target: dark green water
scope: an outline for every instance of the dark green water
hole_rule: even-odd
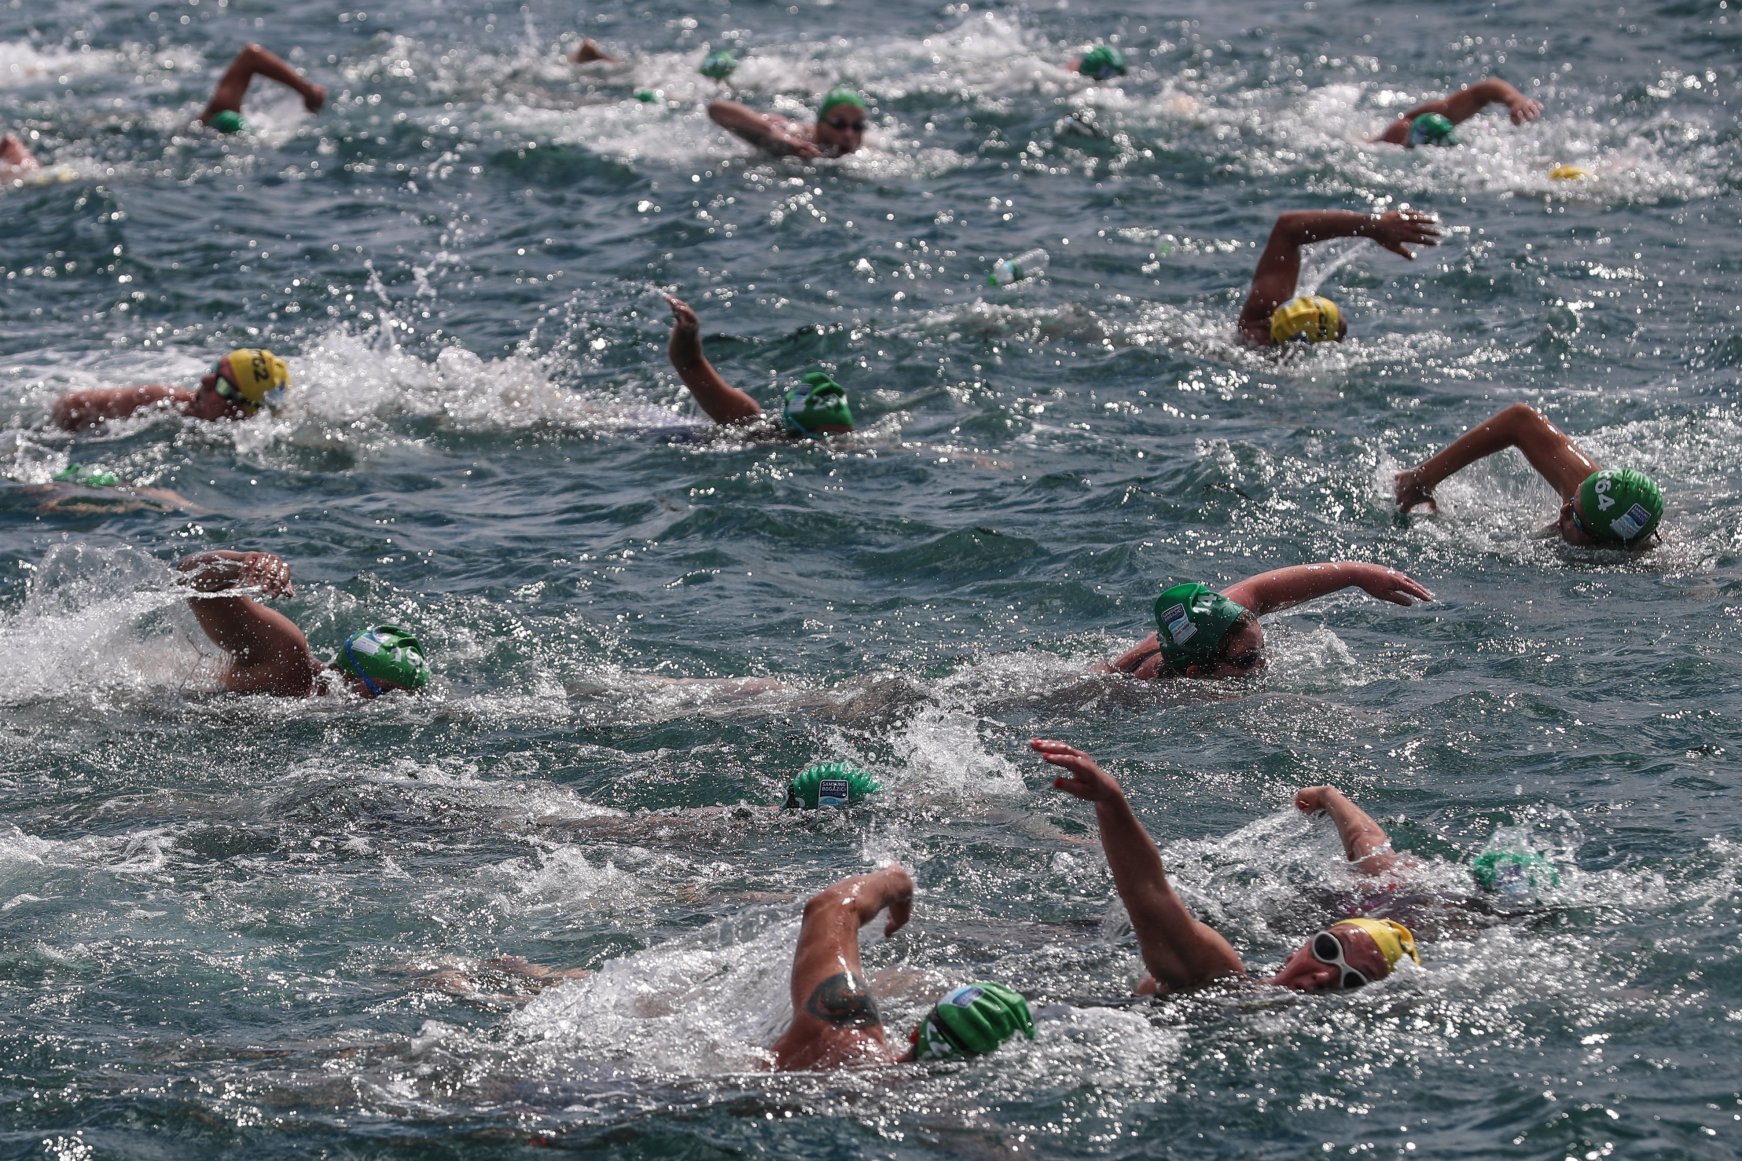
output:
[[[1740,15],[1732,4],[1148,7],[652,5],[462,7],[76,1],[0,8],[0,114],[65,181],[0,190],[0,803],[0,1157],[613,1156],[1733,1157],[1738,1151],[1742,1001],[1736,808],[1742,521],[1737,520]],[[1139,966],[1084,808],[1060,797],[1022,743],[1039,734],[1084,745],[1122,777],[1192,906],[1266,970],[1355,888],[1329,828],[1291,809],[1299,785],[1336,783],[1427,859],[1411,886],[1454,899],[1417,969],[1340,998],[1227,989],[1141,1008],[1119,1004]],[[754,1069],[779,1027],[800,901],[827,882],[896,858],[922,888],[907,931],[865,940],[888,1024],[903,1030],[950,981],[1002,977],[1035,997],[1040,1039],[967,1067],[773,1078]],[[424,698],[308,705],[212,696],[213,658],[167,573],[180,554],[217,546],[278,551],[297,571],[290,612],[323,655],[363,619],[411,624],[433,649],[438,680]],[[1250,683],[1151,689],[1083,674],[1149,630],[1157,586],[1339,557],[1377,560],[1419,577],[1440,599],[1410,611],[1346,594],[1270,620],[1271,667]],[[1489,461],[1445,486],[1440,520],[1393,518],[1389,475],[1514,399],[1539,405],[1602,460],[1653,472],[1670,494],[1665,544],[1635,560],[1532,540],[1555,500],[1519,459]],[[1308,269],[1351,313],[1353,342],[1281,363],[1237,346],[1231,326],[1260,244],[1278,211],[1403,204],[1439,212],[1450,236],[1410,265],[1365,244],[1321,246]],[[827,447],[660,440],[695,419],[664,355],[668,315],[655,287],[688,297],[721,372],[768,402],[795,373],[824,365],[852,390],[866,431]],[[149,418],[76,439],[44,429],[52,399],[72,388],[194,378],[228,347],[264,343],[293,361],[296,406],[280,418],[214,429]],[[696,62],[722,44],[741,55],[740,95],[795,114],[838,77],[870,94],[875,131],[864,155],[811,167],[761,161],[706,122]],[[1466,126],[1464,149],[1410,155],[1361,145],[1391,112],[1494,72],[1544,100],[1543,120],[1515,130],[1494,110]],[[284,52],[331,93],[319,118],[281,89],[253,92],[246,140],[188,130],[223,62],[247,38]],[[515,1010],[416,988],[421,973],[507,954],[598,971]],[[834,757],[868,765],[888,789],[872,806],[820,819],[718,807],[775,803],[792,772]],[[1563,884],[1528,908],[1473,901],[1461,866],[1497,833],[1555,858]],[[186,506],[45,513],[34,490],[70,461],[97,462]],[[1136,67],[1122,83],[1087,90],[1053,66],[1115,32]],[[1053,257],[1045,279],[988,291],[991,262],[1040,244]],[[561,57],[583,27],[634,61],[580,76]],[[1108,135],[1091,141],[1056,128],[1084,108]]]

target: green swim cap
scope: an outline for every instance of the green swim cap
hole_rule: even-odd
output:
[[[102,466],[93,464],[88,465],[75,463],[53,476],[53,482],[67,483],[88,487],[113,487],[119,484],[118,477]]]
[[[343,666],[361,678],[372,696],[384,692],[375,682],[386,681],[409,690],[416,690],[427,684],[430,674],[420,642],[397,625],[378,625],[352,633],[343,644],[340,655]]]
[[[819,120],[825,117],[831,109],[844,105],[855,108],[863,112],[867,107],[862,97],[853,89],[844,85],[836,85],[824,96],[817,115]]]
[[[705,77],[718,81],[725,81],[737,68],[737,61],[731,52],[723,49],[713,51],[707,54],[698,69],[699,73]]]
[[[1664,505],[1661,489],[1651,477],[1632,469],[1605,469],[1592,474],[1581,485],[1578,492],[1578,506],[1581,526],[1599,541],[1619,544],[1630,547],[1640,542],[1656,528],[1662,517]]]
[[[802,376],[802,384],[789,389],[783,399],[782,422],[786,430],[812,438],[821,438],[817,429],[822,426],[853,426],[853,418],[845,390],[824,372],[814,371]]]
[[[1077,70],[1080,74],[1102,82],[1115,76],[1124,76],[1127,71],[1125,58],[1118,49],[1104,45],[1098,45],[1083,54],[1078,63]]]
[[[1034,1025],[1026,1000],[1018,993],[1005,985],[989,982],[978,982],[956,988],[945,994],[910,1034],[916,1060],[944,1059],[990,1053],[1019,1031],[1031,1040],[1035,1037]]]
[[[1164,590],[1157,599],[1154,607],[1157,624],[1157,635],[1163,656],[1171,670],[1182,673],[1189,664],[1204,664],[1213,661],[1224,638],[1237,620],[1249,610],[1200,583],[1182,583]]]
[[[208,123],[210,127],[222,134],[233,134],[243,132],[246,128],[246,124],[240,113],[234,110],[223,110],[214,115]]]
[[[1471,870],[1479,885],[1488,891],[1500,894],[1533,894],[1560,885],[1559,873],[1549,860],[1534,853],[1500,850],[1484,852],[1471,862]]]
[[[1419,145],[1454,146],[1460,143],[1454,132],[1454,127],[1450,119],[1440,113],[1428,113],[1417,117],[1412,121],[1405,148],[1413,148]]]
[[[789,782],[783,809],[816,809],[820,807],[842,807],[858,803],[870,795],[879,792],[882,788],[867,771],[843,762],[814,763]]]

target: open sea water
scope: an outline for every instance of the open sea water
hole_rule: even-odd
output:
[[[1158,4],[462,2],[435,0],[11,0],[0,5],[0,121],[25,134],[50,176],[0,196],[0,1157],[632,1157],[1733,1158],[1742,1148],[1742,854],[1735,803],[1741,703],[1741,13],[1734,0]],[[1264,972],[1358,887],[1328,825],[1291,808],[1300,785],[1339,785],[1424,859],[1409,886],[1449,900],[1416,968],[1359,993],[1315,998],[1232,986],[1146,1006],[1121,1003],[1140,967],[1085,807],[1060,795],[1022,743],[1040,734],[1089,748],[1123,780],[1189,903]],[[866,959],[895,1037],[952,981],[999,977],[1033,996],[1040,1036],[968,1065],[774,1077],[756,1069],[779,1027],[801,900],[830,881],[897,858],[921,888],[907,931],[865,930]],[[429,645],[438,677],[425,697],[301,702],[227,697],[168,565],[206,548],[270,549],[292,562],[299,591],[281,603],[324,657],[366,620],[406,624]],[[1146,633],[1157,587],[1344,557],[1403,568],[1439,596],[1411,610],[1345,594],[1269,620],[1272,665],[1251,681],[1146,686],[1085,671]],[[1556,499],[1514,453],[1448,482],[1439,518],[1395,518],[1389,476],[1515,399],[1539,406],[1603,461],[1653,472],[1669,494],[1664,544],[1635,557],[1533,539]],[[1407,206],[1437,212],[1449,236],[1410,264],[1365,242],[1316,247],[1307,270],[1352,316],[1351,342],[1282,359],[1237,345],[1232,321],[1278,211]],[[852,391],[864,430],[823,446],[668,438],[701,426],[666,358],[664,289],[691,301],[721,372],[768,403],[803,370],[826,367]],[[45,426],[55,396],[94,385],[193,381],[220,353],[265,344],[292,361],[295,405],[276,418],[213,426],[146,417],[73,438]],[[837,79],[868,93],[874,126],[863,154],[816,164],[768,161],[708,123],[700,57],[723,46],[741,57],[733,94],[798,117]],[[1402,108],[1493,73],[1543,100],[1542,120],[1517,129],[1495,108],[1462,127],[1463,148],[1412,153],[1362,143]],[[189,128],[226,61],[248,39],[273,47],[330,91],[323,114],[257,80],[243,138]],[[442,967],[508,986],[478,965],[503,954],[597,973],[518,1006],[419,986]],[[829,758],[870,767],[887,791],[851,813],[774,814],[787,777]],[[1552,857],[1562,881],[1532,900],[1478,900],[1463,865],[1495,841]],[[168,501],[89,495],[46,506],[43,485],[70,462],[98,463]],[[1131,75],[1096,87],[1058,67],[1103,38],[1124,48]],[[1044,278],[988,289],[991,262],[1038,245],[1053,256]],[[563,59],[583,32],[631,60],[579,71]]]

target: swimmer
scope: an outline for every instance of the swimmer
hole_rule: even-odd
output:
[[[665,295],[674,317],[668,347],[670,362],[703,411],[719,425],[735,427],[749,436],[815,438],[854,431],[853,419],[845,390],[821,371],[810,372],[784,394],[779,428],[766,420],[763,408],[748,394],[726,383],[705,357],[699,335],[699,321],[693,309],[677,297]]]
[[[1541,530],[1542,537],[1557,535],[1572,545],[1642,549],[1650,547],[1665,507],[1661,490],[1652,478],[1634,469],[1605,469],[1535,409],[1517,402],[1467,432],[1425,462],[1394,475],[1395,501],[1400,512],[1425,504],[1430,512],[1438,511],[1433,492],[1440,482],[1480,459],[1514,446],[1563,499],[1556,523]]]
[[[1101,842],[1120,897],[1129,916],[1147,974],[1135,987],[1139,994],[1168,995],[1197,988],[1226,977],[1244,978],[1249,973],[1240,956],[1223,936],[1195,917],[1172,888],[1155,844],[1136,817],[1120,785],[1085,752],[1058,741],[1035,739],[1029,744],[1046,761],[1068,772],[1054,779],[1055,788],[1094,805]],[[1348,990],[1385,979],[1405,955],[1420,964],[1411,930],[1395,920],[1364,916],[1334,921],[1293,951],[1267,983],[1304,992]],[[1347,858],[1363,875],[1384,876],[1405,857],[1392,852],[1385,830],[1334,788],[1316,785],[1297,792],[1295,806],[1306,813],[1327,812],[1338,830]]]
[[[945,994],[910,1033],[908,1050],[900,1055],[889,1045],[877,1007],[861,968],[858,929],[887,909],[886,936],[892,936],[910,917],[914,885],[910,874],[898,864],[871,873],[842,879],[810,899],[805,908],[790,979],[792,1022],[770,1048],[772,1068],[781,1071],[811,1071],[974,1056],[989,1053],[1019,1032],[1033,1040],[1035,1028],[1026,1002],[1020,994],[1000,984],[981,982],[958,987]]]
[[[761,113],[735,101],[719,100],[708,103],[708,114],[715,123],[752,145],[776,157],[793,156],[801,158],[838,157],[856,152],[862,146],[867,116],[866,102],[856,91],[844,86],[837,86],[825,94],[814,124],[804,125],[779,115]]]
[[[10,182],[40,171],[42,166],[17,134],[7,132],[0,140],[0,181]]]
[[[1243,339],[1258,346],[1276,346],[1292,341],[1341,341],[1347,332],[1347,322],[1334,302],[1322,296],[1295,296],[1301,265],[1301,247],[1340,237],[1364,237],[1411,261],[1415,256],[1406,246],[1436,246],[1441,235],[1431,215],[1411,210],[1389,211],[1377,216],[1334,211],[1288,211],[1278,216],[1255,271],[1248,296],[1240,312],[1238,326]]]
[[[1492,77],[1445,96],[1414,107],[1403,114],[1371,141],[1413,148],[1419,145],[1451,146],[1459,144],[1453,128],[1474,116],[1489,104],[1500,103],[1507,106],[1513,125],[1520,125],[1536,120],[1542,111],[1541,102],[1526,97],[1506,81]]]
[[[1097,82],[1127,75],[1127,66],[1124,54],[1112,46],[1101,44],[1093,47],[1071,63],[1068,69]]]
[[[197,390],[156,384],[77,391],[63,395],[53,404],[53,424],[67,431],[84,430],[104,421],[124,418],[149,409],[176,412],[188,418],[211,421],[249,418],[264,408],[273,413],[281,408],[291,379],[286,363],[266,349],[241,347],[220,358],[201,379]]]
[[[253,78],[261,75],[291,88],[301,96],[306,110],[312,114],[320,111],[326,100],[326,88],[310,82],[282,59],[257,43],[248,43],[235,57],[222,75],[207,105],[200,115],[199,122],[225,134],[241,132],[247,128],[241,114],[243,100]]]
[[[594,39],[583,37],[580,44],[566,57],[571,64],[581,65],[598,62],[609,64],[622,63],[624,58],[608,54]]]
[[[1264,635],[1257,618],[1348,587],[1357,587],[1378,599],[1405,606],[1434,599],[1424,585],[1398,571],[1368,562],[1344,561],[1284,567],[1241,580],[1219,593],[1200,583],[1177,584],[1163,591],[1154,603],[1158,629],[1129,651],[1098,668],[1098,672],[1123,673],[1147,680],[1167,677],[1224,678],[1248,675],[1265,665]]]
[[[229,656],[221,681],[226,692],[293,697],[322,695],[344,689],[369,699],[396,690],[415,691],[428,683],[430,674],[419,640],[394,625],[378,625],[359,630],[348,636],[332,661],[324,665],[316,659],[303,632],[287,617],[238,590],[254,590],[266,599],[295,595],[290,567],[281,557],[265,552],[208,551],[187,556],[177,564],[178,582],[197,591],[187,602],[207,637]]]

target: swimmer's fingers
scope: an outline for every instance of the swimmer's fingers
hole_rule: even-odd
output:
[[[1525,98],[1511,106],[1511,120],[1516,125],[1536,120],[1540,115],[1542,108],[1541,102],[1530,98]]]
[[[1400,511],[1406,512],[1417,506],[1426,505],[1428,512],[1437,512],[1437,503],[1430,491],[1419,483],[1415,468],[1394,474],[1394,498],[1396,505]]]
[[[685,302],[675,296],[668,294],[664,296],[672,312],[674,319],[674,327],[678,329],[691,330],[699,328],[699,320],[694,310]]]
[[[1325,785],[1305,787],[1298,791],[1295,797],[1295,807],[1305,813],[1315,813],[1325,809],[1324,800],[1325,795],[1331,788]]]
[[[1084,801],[1099,801],[1122,794],[1117,782],[1086,753],[1063,743],[1044,739],[1033,739],[1030,744],[1044,760],[1067,771],[1070,777],[1054,778],[1054,787]]]
[[[1368,593],[1376,598],[1407,607],[1413,603],[1430,601],[1434,598],[1430,590],[1405,574],[1387,569],[1381,576],[1363,586]]]
[[[323,86],[311,85],[309,90],[304,96],[305,110],[310,113],[318,113],[324,106],[326,99],[326,90]]]
[[[248,556],[243,563],[239,580],[244,587],[258,588],[265,597],[294,596],[294,587],[289,564],[281,558],[271,553],[255,553]]]

